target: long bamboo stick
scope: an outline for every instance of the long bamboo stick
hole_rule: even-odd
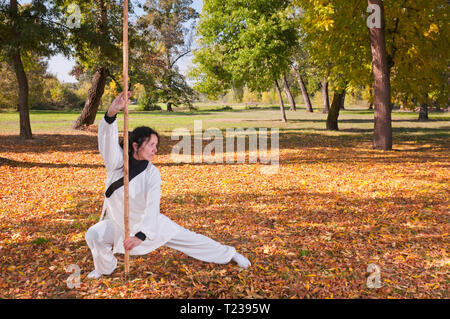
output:
[[[129,147],[128,138],[128,0],[124,0],[123,19],[123,78],[124,100],[124,144],[123,151],[124,165],[124,224],[125,240],[129,239],[129,160],[128,151]],[[125,265],[125,275],[127,275],[129,271],[129,250],[125,250],[124,267]]]

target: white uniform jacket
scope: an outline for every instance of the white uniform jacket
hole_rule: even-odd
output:
[[[130,251],[130,255],[141,255],[146,254],[154,250],[163,245],[177,234],[183,228],[164,215],[160,213],[160,191],[161,177],[159,171],[153,164],[149,162],[147,168],[142,172],[133,178],[129,183],[129,223],[130,237],[134,236],[136,233],[141,232],[145,234],[146,238],[141,244]],[[118,128],[116,120],[110,124],[102,117],[98,127],[98,143],[100,152],[106,167],[107,177],[105,184],[105,192],[113,182],[123,177],[123,151],[119,144]],[[103,204],[101,220],[106,213],[105,219],[109,219],[113,221],[115,227],[113,253],[124,253],[124,248],[123,244],[124,236],[124,187],[122,186],[114,191],[112,195],[108,198],[106,196]]]

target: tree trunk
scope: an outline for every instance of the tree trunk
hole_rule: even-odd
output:
[[[29,90],[28,80],[26,74],[24,70],[19,48],[17,48],[13,54],[13,61],[15,73],[18,81],[19,95],[18,102],[18,106],[20,121],[20,137],[26,139],[31,139],[33,138],[31,129],[28,104]]]
[[[291,107],[290,108],[291,111],[296,111],[296,106],[294,98],[289,88],[287,81],[286,76],[283,76],[283,85],[286,95],[288,98],[290,102]]]
[[[313,112],[312,104],[311,103],[308,92],[303,79],[301,75],[298,70],[294,67],[292,67],[293,70],[298,80],[306,106],[306,110],[309,112]]]
[[[368,5],[378,5],[380,9],[381,19],[381,28],[369,28],[372,59],[372,69],[374,81],[374,131],[373,148],[381,150],[392,150],[392,127],[391,114],[390,91],[390,83],[385,38],[385,27],[384,8],[382,0],[368,0]]]
[[[419,117],[419,121],[427,121],[429,120],[428,115],[428,104],[424,102],[422,102],[420,106]]]
[[[329,101],[328,80],[324,80],[322,83],[322,89],[323,105],[323,109],[322,113],[324,114],[328,114],[330,106]]]
[[[167,111],[169,112],[173,112],[172,105],[173,103],[172,102],[168,102],[167,105]]]
[[[24,139],[31,139],[33,138],[31,129],[29,113],[28,102],[29,92],[29,88],[27,76],[24,69],[21,57],[20,47],[16,46],[13,50],[11,59],[14,69],[18,83],[19,93],[18,101],[18,105],[20,128],[20,137]],[[17,20],[18,10],[18,5],[17,0],[10,0],[10,12],[12,20],[12,27],[16,36],[16,39],[18,39],[20,35],[18,28]]]
[[[81,129],[85,126],[88,126],[93,124],[95,120],[96,116],[101,100],[105,88],[106,82],[109,72],[106,68],[101,67],[97,69],[94,75],[92,85],[88,92],[86,102],[82,112],[75,122],[71,125],[73,129]]]
[[[277,80],[274,81],[275,85],[279,100],[280,103],[281,117],[282,122],[287,122],[287,121],[284,108],[284,103],[282,97],[281,91]]]
[[[404,95],[401,99],[401,103],[400,110],[406,110],[408,102],[408,98],[405,96]]]
[[[330,109],[328,113],[326,125],[327,130],[338,130],[338,118],[342,99],[343,91],[339,91],[339,92],[335,91],[334,94],[332,103]]]

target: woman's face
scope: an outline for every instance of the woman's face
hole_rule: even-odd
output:
[[[158,140],[157,136],[154,134],[152,134],[149,139],[143,142],[141,146],[137,150],[137,143],[133,143],[134,153],[133,155],[136,160],[146,160],[150,162],[151,162],[154,156],[157,152],[157,148]]]

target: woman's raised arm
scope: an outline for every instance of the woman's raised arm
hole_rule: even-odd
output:
[[[98,142],[99,150],[105,164],[107,171],[119,169],[123,166],[123,151],[119,144],[118,127],[116,119],[117,113],[123,109],[124,105],[123,93],[121,93],[111,104],[107,112],[100,122],[98,128]]]

